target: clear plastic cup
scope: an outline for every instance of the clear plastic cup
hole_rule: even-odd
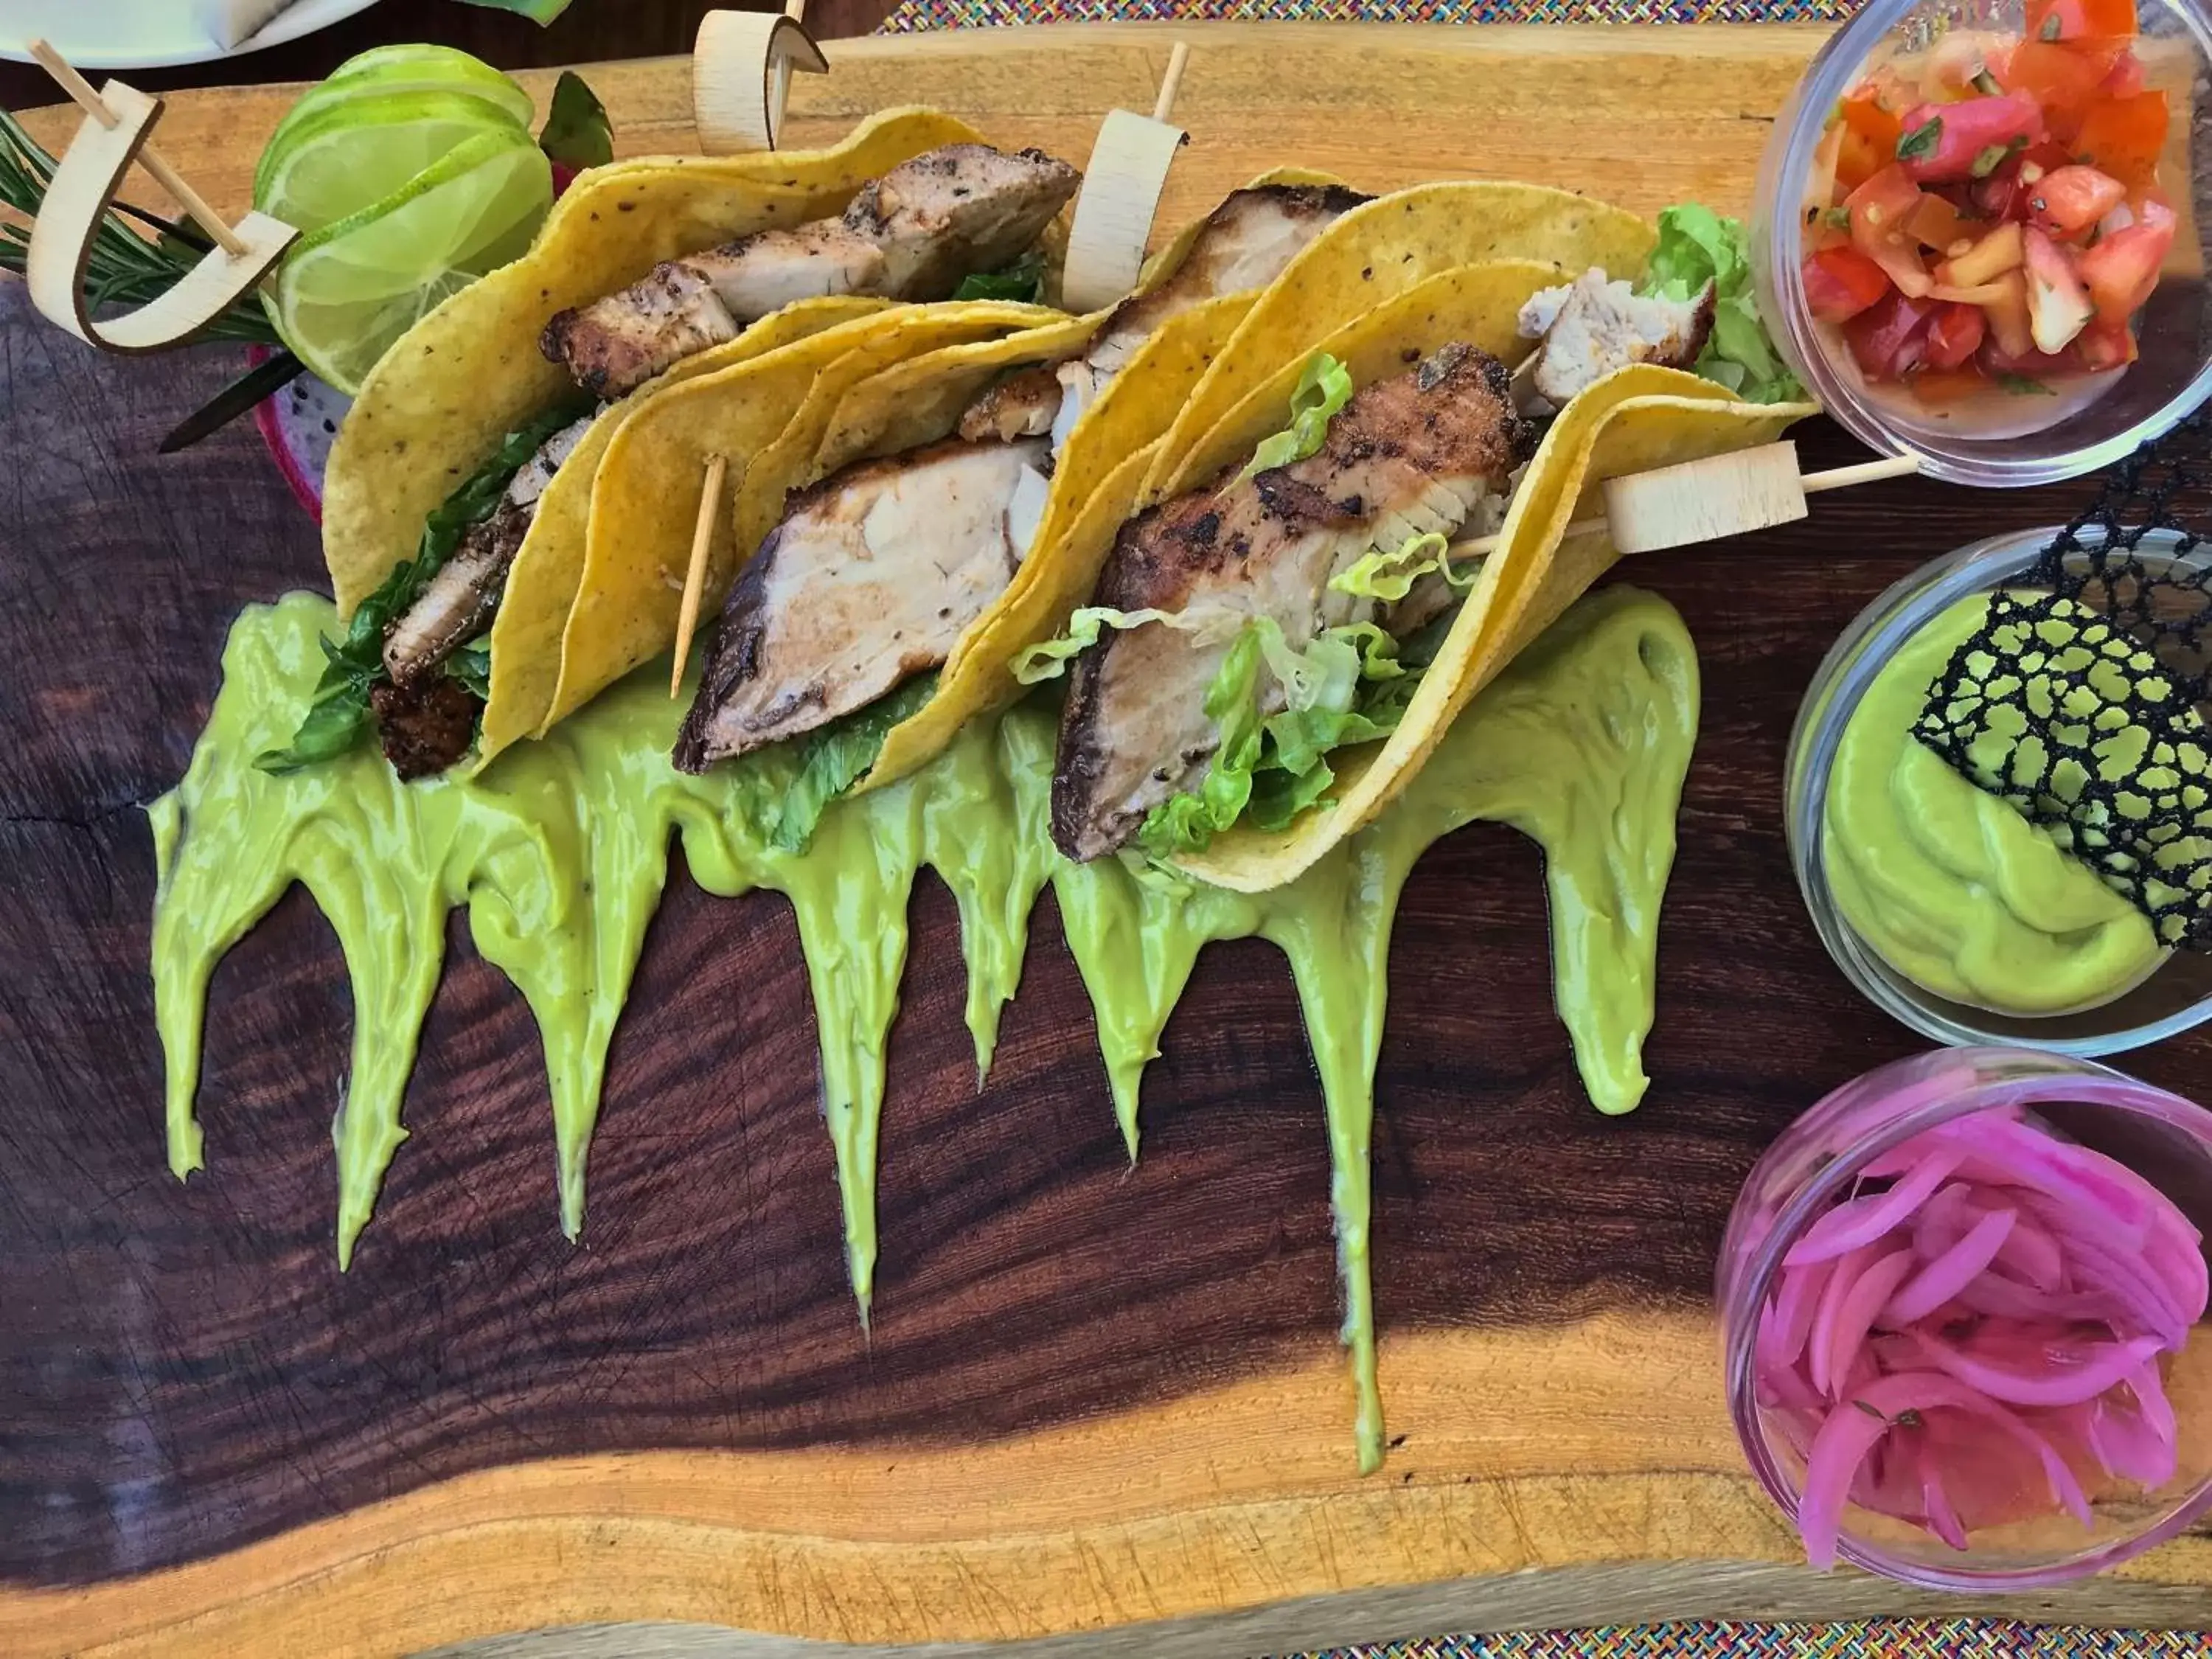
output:
[[[1755,1475],[1794,1522],[1805,1468],[1786,1437],[1768,1422],[1756,1391],[1754,1342],[1784,1255],[1877,1155],[1936,1125],[1976,1112],[2021,1106],[2048,1127],[2127,1165],[2163,1191],[2200,1231],[2212,1233],[2212,1115],[2191,1102],[2097,1064],[2024,1049],[1985,1048],[1939,1051],[1883,1066],[1832,1092],[1796,1121],[1761,1157],[1733,1207],[1718,1260],[1716,1292],[1722,1316],[1726,1391],[1733,1422]],[[2093,1492],[2093,1528],[2064,1513],[1970,1532],[1963,1553],[1910,1523],[1852,1505],[1846,1508],[1838,1554],[1850,1564],[1916,1586],[1948,1590],[2037,1589],[2105,1570],[2179,1534],[2212,1508],[2212,1437],[2191,1415],[2204,1391],[2174,1383],[2204,1375],[2203,1340],[2192,1334],[2188,1348],[2173,1360],[2167,1384],[2182,1425],[2176,1475],[2154,1492],[2128,1486]]]
[[[2010,1015],[1948,1000],[1897,970],[1851,927],[1836,900],[1828,868],[1826,806],[1830,779],[1844,732],[1873,683],[1892,659],[1922,628],[1968,595],[2018,584],[2058,532],[2049,527],[2010,532],[1972,544],[1916,569],[1869,605],[1838,638],[1813,677],[1792,731],[1785,770],[1785,830],[1800,891],[1828,953],[1859,992],[1897,1019],[1931,1039],[1948,1044],[2002,1044],[2082,1056],[2114,1054],[2162,1040],[2212,1018],[2212,955],[2175,951],[2142,981],[2110,1001],[2074,1012],[2039,1016]],[[2146,534],[2135,554],[2148,568],[2212,567],[2212,547],[2185,548],[2172,532]]]
[[[1929,476],[1978,486],[2024,486],[2075,477],[2115,462],[2165,431],[2212,394],[2212,315],[2204,274],[2212,265],[2212,202],[2199,204],[2189,158],[2203,146],[2190,141],[2212,109],[2212,15],[2198,0],[2137,0],[2147,84],[2167,90],[2180,144],[2170,144],[2160,179],[2182,218],[2159,286],[2138,320],[2139,361],[2050,400],[1992,391],[1979,406],[1937,416],[1895,388],[1870,386],[1838,339],[1809,314],[1802,282],[1803,195],[1814,151],[1833,107],[1875,67],[1923,49],[1940,27],[1987,28],[2019,35],[2024,29],[2023,0],[1872,0],[1820,50],[1778,117],[1760,162],[1751,230],[1753,278],[1763,316],[1779,349],[1832,417],[1881,453],[1917,455]]]

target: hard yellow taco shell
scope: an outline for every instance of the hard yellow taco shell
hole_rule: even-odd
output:
[[[726,509],[715,520],[702,601],[708,614],[718,607],[739,562],[773,524],[787,490],[800,481],[843,392],[891,364],[918,354],[1065,320],[1044,307],[997,301],[893,306],[665,389],[636,407],[611,434],[593,478],[582,573],[562,634],[558,684],[539,726],[541,732],[636,666],[668,648],[674,633],[708,461],[719,454],[729,462]]]
[[[554,207],[528,255],[455,293],[400,339],[369,374],[333,447],[324,487],[324,550],[340,613],[348,615],[416,550],[427,517],[513,431],[573,390],[564,371],[542,356],[538,338],[554,313],[623,289],[663,260],[740,236],[836,214],[865,181],[915,154],[979,137],[965,124],[934,112],[899,109],[870,119],[833,149],[728,160],[666,158],[629,161],[583,173]]]
[[[1641,366],[1623,369],[1588,389],[1568,405],[1547,435],[1507,515],[1498,550],[1490,556],[1397,730],[1384,742],[1331,759],[1337,773],[1332,799],[1279,831],[1232,829],[1204,850],[1176,860],[1190,875],[1242,892],[1267,890],[1295,878],[1339,841],[1372,820],[1409,781],[1468,701],[1610,567],[1619,556],[1602,532],[1565,535],[1570,522],[1601,514],[1603,480],[1770,443],[1792,422],[1818,411],[1810,404],[1748,405],[1712,382],[1678,371]]]
[[[514,742],[539,732],[552,705],[559,678],[562,635],[582,575],[586,551],[590,504],[598,468],[617,428],[643,404],[665,388],[769,353],[836,325],[890,308],[891,301],[852,296],[826,296],[794,303],[745,330],[736,340],[695,355],[603,411],[546,488],[513,566],[489,638],[491,665],[489,691],[477,749],[477,765],[483,766]]]
[[[1565,191],[1518,184],[1449,182],[1419,186],[1377,198],[1338,218],[1294,259],[1249,313],[1241,329],[1177,416],[1159,453],[1144,499],[1164,500],[1169,479],[1199,441],[1286,364],[1302,362],[1331,334],[1442,271],[1503,259],[1533,261],[1578,273],[1593,266],[1622,273],[1639,269],[1656,238],[1655,228],[1631,213]]]

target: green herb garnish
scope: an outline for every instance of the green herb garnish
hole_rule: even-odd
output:
[[[2014,373],[2002,373],[1996,377],[1996,384],[2006,392],[2018,396],[2048,396],[2056,395],[2049,387],[2039,380]]]
[[[607,165],[613,160],[612,125],[602,102],[585,81],[572,70],[562,70],[557,81],[538,145],[550,161],[580,169]]]
[[[993,301],[1031,303],[1038,301],[1043,286],[1044,264],[1042,253],[1033,249],[1012,264],[995,272],[971,274],[963,279],[951,297],[957,301]]]
[[[447,674],[459,681],[481,701],[489,702],[491,695],[489,679],[490,661],[489,641],[485,641],[463,647],[453,653],[445,665]]]
[[[2039,28],[2038,36],[2041,41],[2052,42],[2059,40],[2062,31],[2062,21],[2055,10],[2045,18]]]
[[[588,404],[565,402],[507,437],[501,447],[428,517],[416,557],[402,563],[356,609],[342,639],[322,639],[326,664],[290,744],[260,754],[254,763],[264,771],[281,775],[336,757],[350,750],[372,725],[370,691],[386,675],[381,653],[386,635],[452,556],[468,531],[493,515],[514,476],[547,440],[576,418]],[[483,658],[483,676],[488,682],[489,647]],[[469,683],[467,671],[456,669],[456,676]]]
[[[1851,228],[1850,214],[1848,207],[1836,206],[1826,210],[1824,221],[1829,228],[1849,233]]]
[[[1970,172],[1975,179],[1986,179],[2014,155],[2025,149],[2027,140],[2023,137],[2017,137],[2003,144],[1991,144],[1979,151],[1970,166]]]
[[[1940,143],[1942,131],[1942,118],[1935,115],[1919,126],[1902,134],[1895,147],[1896,159],[1901,161],[1923,159],[1933,154]]]

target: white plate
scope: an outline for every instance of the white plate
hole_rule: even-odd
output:
[[[296,40],[367,9],[375,0],[297,0],[240,46],[226,52],[197,24],[193,0],[0,0],[0,57],[28,63],[27,42],[43,37],[76,68],[105,70],[167,67],[210,62]]]

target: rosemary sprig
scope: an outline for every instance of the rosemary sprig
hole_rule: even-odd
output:
[[[118,205],[105,215],[94,234],[85,282],[89,305],[142,305],[173,287],[198,259],[208,246],[198,232],[137,208]],[[37,216],[58,164],[8,112],[0,111],[0,204],[23,216],[23,222],[0,220],[0,269],[23,275],[27,255],[30,219]],[[260,305],[250,298],[230,306],[200,337],[276,345],[281,343]],[[158,233],[152,238],[132,228],[132,219]]]

